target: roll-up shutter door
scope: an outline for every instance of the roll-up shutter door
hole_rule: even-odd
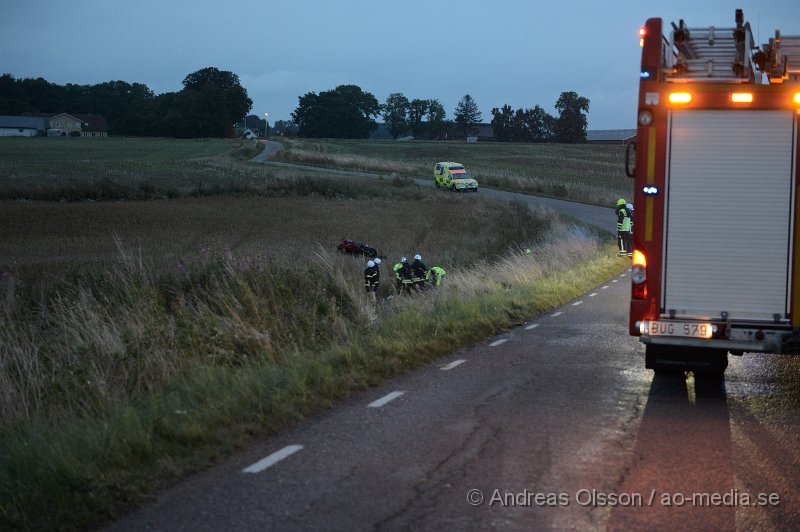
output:
[[[668,157],[664,262],[662,300],[663,311],[676,317],[719,318],[724,312],[733,320],[773,321],[777,314],[782,321],[787,317],[788,305],[792,228],[796,125],[792,111],[735,110],[681,110],[671,112]]]

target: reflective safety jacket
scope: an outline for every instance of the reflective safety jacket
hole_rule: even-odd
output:
[[[430,279],[433,282],[434,286],[441,286],[442,278],[446,275],[446,271],[442,268],[437,266],[433,266],[427,271],[426,277]]]
[[[377,270],[377,267],[373,266],[374,267],[367,267],[364,271],[365,287],[368,291],[372,291],[377,290],[379,282],[379,274]]]
[[[631,221],[630,214],[626,206],[622,205],[616,208],[617,220],[617,231],[622,232],[630,232],[631,228]]]

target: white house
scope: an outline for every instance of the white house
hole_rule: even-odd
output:
[[[0,116],[0,136],[25,136],[27,137],[40,135],[44,135],[49,126],[49,122],[46,118],[19,116]]]

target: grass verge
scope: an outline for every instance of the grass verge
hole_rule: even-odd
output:
[[[278,431],[320,408],[388,377],[417,366],[557,306],[621,270],[627,262],[617,257],[613,244],[599,241],[581,229],[561,227],[557,238],[530,254],[510,253],[493,262],[481,261],[464,270],[452,269],[441,289],[408,297],[396,297],[373,305],[334,264],[339,257],[320,256],[316,290],[310,290],[307,299],[319,319],[320,333],[315,344],[271,349],[269,339],[250,325],[266,310],[258,303],[286,296],[268,291],[287,284],[283,272],[241,271],[231,262],[216,263],[190,279],[188,291],[179,298],[139,272],[121,273],[116,285],[138,304],[131,306],[130,320],[147,331],[143,316],[171,330],[165,336],[174,342],[155,352],[167,366],[182,346],[195,354],[191,364],[179,368],[161,383],[139,382],[130,399],[104,396],[98,383],[86,382],[82,391],[88,395],[81,413],[20,419],[3,427],[0,442],[0,525],[4,528],[83,528],[112,518],[189,472],[196,471],[246,445],[254,435]],[[88,353],[75,350],[76,364],[55,368],[56,373],[88,371],[82,364],[120,364],[120,352]],[[67,315],[102,316],[103,290],[95,294],[100,305],[95,311],[90,296],[85,294],[83,309],[70,306]],[[112,336],[111,322],[84,320],[84,335]],[[201,323],[208,336],[193,347],[192,322]],[[148,336],[125,339],[143,352],[152,351]],[[121,361],[130,364],[152,364],[152,357],[130,356]],[[16,357],[18,361],[58,362],[45,357]],[[53,320],[59,315],[49,306],[39,318]],[[27,335],[31,329],[19,327],[1,333]],[[22,376],[26,367],[9,368]],[[267,282],[264,276],[273,276],[281,282]]]

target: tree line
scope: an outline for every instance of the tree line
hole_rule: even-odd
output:
[[[528,109],[521,108],[514,111],[509,105],[504,105],[501,109],[493,108],[491,112],[493,117],[491,123],[494,134],[496,140],[502,142],[544,142],[553,141],[567,143],[585,142],[586,138],[587,121],[585,113],[589,111],[589,100],[573,92],[562,92],[555,105],[559,115],[555,117],[547,113],[543,108],[538,105]]]
[[[157,95],[144,84],[113,81],[93,85],[55,84],[40,78],[15,79],[11,74],[0,75],[0,115],[18,115],[28,112],[61,112],[104,115],[109,125],[109,135],[164,136],[183,138],[212,137],[232,137],[235,122],[264,131],[268,129],[266,121],[255,115],[248,115],[253,103],[236,74],[208,66],[185,77],[182,90]],[[277,121],[275,133],[311,138],[367,138],[378,126],[377,118],[382,117],[393,139],[405,135],[425,139],[443,139],[476,135],[483,119],[474,98],[467,94],[460,99],[450,121],[442,103],[435,99],[410,98],[399,92],[391,93],[382,105],[374,95],[351,83],[318,93],[310,92],[300,96],[291,121]],[[496,142],[585,142],[589,100],[573,92],[563,92],[555,104],[559,116],[552,116],[539,106],[514,110],[508,105],[492,109],[491,127]]]
[[[371,94],[354,85],[341,85],[330,91],[324,91],[318,94],[311,92],[299,97],[299,105],[291,115],[298,127],[297,136],[313,138],[367,138],[378,126],[377,117],[381,116],[393,139],[409,134],[415,138],[436,139],[475,135],[479,130],[482,117],[475,100],[468,94],[461,98],[455,108],[453,120],[448,120],[443,105],[436,99],[410,99],[401,93],[391,93],[382,104]],[[558,116],[552,116],[538,105],[530,109],[513,109],[508,105],[492,109],[492,127],[494,139],[501,142],[585,142],[587,122],[586,114],[589,110],[589,100],[573,92],[563,92],[555,104]]]
[[[144,84],[113,81],[92,85],[67,84],[62,86],[39,78],[16,79],[10,74],[0,75],[0,115],[20,115],[26,112],[65,112],[79,114],[98,114],[105,117],[109,125],[109,135],[162,136],[182,138],[217,137],[232,137],[234,121],[241,120],[252,107],[252,102],[236,74],[210,67],[189,74],[182,82],[183,88],[177,92],[169,92],[157,95]]]

